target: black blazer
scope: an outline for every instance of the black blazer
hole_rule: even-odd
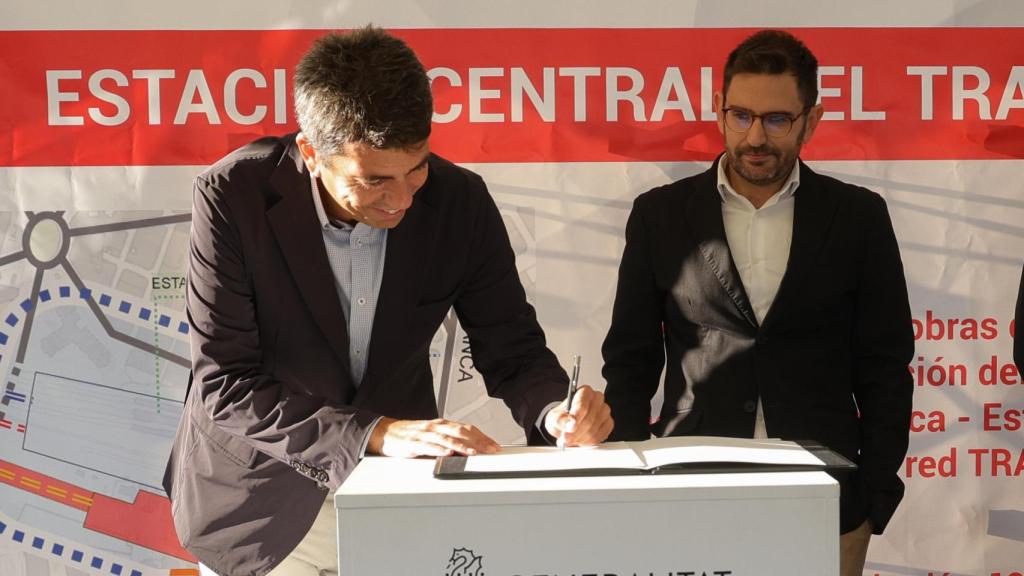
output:
[[[870,191],[816,174],[800,162],[800,185],[795,194],[793,237],[788,265],[775,300],[759,326],[728,248],[716,183],[717,161],[707,172],[643,193],[636,199],[626,226],[626,244],[620,267],[611,327],[603,346],[606,395],[615,422],[614,439],[644,439],[650,436],[693,435],[753,437],[757,399],[761,398],[769,437],[816,440],[859,464],[859,473],[841,480],[841,529],[848,532],[869,517],[880,534],[903,496],[903,483],[897,475],[908,447],[913,382],[907,367],[914,351],[910,306],[899,251],[884,200]],[[651,423],[651,400],[659,386],[664,367],[664,402],[660,415]]]
[[[357,388],[351,380],[346,325],[313,203],[310,178],[293,138],[264,138],[232,153],[196,178],[187,297],[194,382],[186,403],[164,481],[181,541],[202,562],[222,574],[263,574],[284,558],[305,535],[329,491],[335,490],[354,468],[373,422],[381,415],[404,419],[430,419],[438,416],[428,355],[431,341],[452,305],[469,337],[476,368],[483,376],[490,395],[503,399],[533,442],[542,441],[535,425],[542,409],[564,395],[567,377],[545,345],[545,338],[525,297],[503,221],[481,178],[436,156],[429,157],[429,176],[400,225],[388,232],[385,264],[364,380]]]

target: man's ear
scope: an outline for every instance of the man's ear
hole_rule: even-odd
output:
[[[300,153],[305,164],[311,175],[318,178],[320,165],[318,153],[303,133],[299,132],[296,137],[296,143],[299,147]]]
[[[724,120],[724,116],[722,109],[724,106],[724,96],[722,92],[719,91],[714,93],[713,102],[713,110],[716,114],[719,131],[724,135],[725,131]]]
[[[814,134],[824,114],[824,109],[823,105],[819,103],[807,112],[807,126],[804,134],[803,143],[809,142]]]

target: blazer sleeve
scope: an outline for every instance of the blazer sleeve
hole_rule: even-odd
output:
[[[198,404],[218,430],[243,440],[257,450],[290,465],[299,472],[332,489],[337,488],[358,462],[362,445],[378,415],[348,406],[335,404],[325,398],[293,393],[286,384],[276,379],[263,366],[255,297],[237,226],[223,190],[201,177],[195,181],[187,295],[187,310],[191,329],[190,340],[194,380],[192,394],[198,394]]]
[[[482,180],[474,174],[467,175],[469,186],[477,188],[481,200],[473,216],[472,245],[467,265],[467,272],[454,303],[456,313],[469,338],[475,368],[482,374],[489,395],[502,400],[509,408],[515,421],[525,430],[529,444],[548,444],[549,440],[536,425],[546,406],[564,399],[568,379],[553,353],[547,348],[545,336],[537,320],[535,310],[528,302],[516,266],[515,255],[499,211]]]
[[[626,224],[624,251],[620,262],[617,286],[610,327],[602,347],[604,362],[603,375],[607,383],[605,393],[615,424],[610,440],[647,440],[651,434],[651,399],[658,389],[665,358],[662,309],[666,295],[657,286],[653,264],[651,242],[652,231],[645,218],[643,209],[644,195],[636,199]]]
[[[854,394],[860,414],[861,446],[860,473],[865,487],[868,512],[876,534],[881,534],[902,498],[905,486],[898,475],[908,448],[914,383],[907,367],[913,358],[914,346],[911,312],[906,282],[898,245],[884,199],[873,193],[865,225],[864,249],[859,263],[861,283],[857,294],[854,342]]]

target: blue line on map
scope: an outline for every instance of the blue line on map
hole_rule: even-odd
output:
[[[7,391],[4,396],[16,401],[24,403],[26,399],[24,395],[22,394],[11,391]]]
[[[45,550],[47,542],[46,538],[32,535],[29,546],[37,550]],[[50,549],[52,555],[64,559],[65,546],[59,543],[53,542]],[[15,529],[11,533],[11,540],[20,543],[25,543],[27,535],[24,531]],[[114,562],[110,562],[109,573],[115,576],[121,576],[124,571],[124,565]],[[82,550],[73,550],[70,556],[70,560],[76,563],[82,563],[87,556]],[[103,558],[93,555],[88,565],[94,569],[101,569],[106,562]],[[0,534],[5,533],[8,526],[0,521]],[[130,576],[142,576],[141,571],[134,569],[130,572]]]
[[[118,306],[118,312],[128,315],[133,311],[133,304],[125,300],[121,300]],[[149,321],[153,313],[151,309],[140,306],[137,315],[140,320]],[[173,320],[170,316],[162,314],[157,319],[158,325],[165,328],[170,328]],[[6,324],[12,327],[16,327],[22,319],[10,312],[4,320]],[[72,286],[59,286],[57,290],[61,298],[71,298]],[[29,312],[37,305],[29,299],[24,299],[19,305],[24,312]],[[52,299],[50,289],[39,291],[38,297],[40,302],[46,302]],[[98,301],[101,306],[110,307],[113,298],[107,294],[102,294]],[[88,288],[83,288],[77,291],[81,299],[92,299],[92,290]],[[189,327],[186,322],[180,321],[177,326],[177,333],[189,335]],[[9,335],[0,331],[0,346],[6,345],[9,339]]]

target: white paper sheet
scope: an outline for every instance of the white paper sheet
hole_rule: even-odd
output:
[[[465,472],[489,472],[569,470],[604,468],[644,468],[644,463],[628,443],[610,443],[595,447],[569,447],[564,450],[554,447],[506,447],[498,454],[476,455],[467,457]]]
[[[553,447],[506,447],[497,454],[467,456],[465,472],[518,472],[597,469],[651,469],[666,465],[711,462],[824,466],[820,459],[793,442],[776,439],[757,440],[698,436],[651,439],[643,442],[616,442],[594,447],[571,447],[564,450]]]
[[[648,467],[653,468],[665,465],[708,462],[752,463],[759,464],[800,465],[825,466],[821,460],[795,443],[778,439],[758,440],[712,437],[669,437],[634,444],[642,454]]]

